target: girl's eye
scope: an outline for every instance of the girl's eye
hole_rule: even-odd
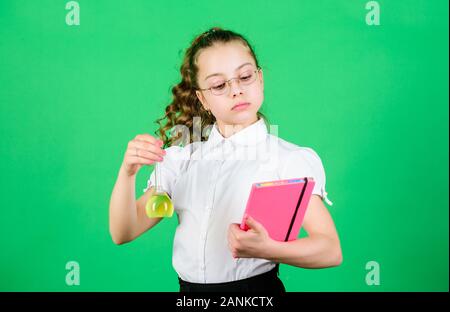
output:
[[[216,85],[211,87],[212,89],[217,90],[221,90],[225,87],[225,83],[221,83],[223,84]]]
[[[239,80],[245,81],[250,79],[251,77],[251,75],[247,75],[239,78],[241,79]]]

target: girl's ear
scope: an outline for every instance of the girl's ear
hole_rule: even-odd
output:
[[[262,86],[262,90],[264,90],[264,84],[263,71],[261,68],[259,72],[260,72],[260,78]]]
[[[205,110],[207,110],[207,106],[205,105],[206,101],[203,96],[203,95],[200,91],[196,90],[195,92],[198,99],[201,103]]]

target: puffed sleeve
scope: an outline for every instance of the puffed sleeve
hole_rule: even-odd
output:
[[[163,189],[172,197],[173,186],[178,176],[180,171],[181,163],[185,160],[184,157],[183,148],[179,146],[172,146],[165,149],[166,153],[163,159],[163,161],[158,163],[160,167],[160,182]],[[150,187],[155,186],[155,170],[153,170],[150,175],[149,179],[147,181],[147,185],[145,189],[143,189],[144,194]]]
[[[326,177],[323,164],[318,154],[312,149],[307,147],[303,147],[297,150],[292,151],[287,155],[286,160],[282,165],[281,176],[282,179],[286,179],[304,177],[314,177],[315,185],[312,194],[318,194],[329,206],[334,204],[328,199],[325,187],[326,183]]]

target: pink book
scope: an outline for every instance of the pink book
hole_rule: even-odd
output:
[[[289,241],[297,239],[310,198],[311,197],[315,182],[312,177],[301,178],[253,183],[242,222],[240,228],[246,231],[250,228],[245,224],[246,220],[249,215],[264,226],[272,239],[279,241]]]

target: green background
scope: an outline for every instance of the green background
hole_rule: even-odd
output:
[[[254,46],[265,75],[265,99],[262,110],[273,124],[279,125],[279,136],[298,145],[311,147],[321,156],[327,176],[327,190],[334,205],[329,208],[340,234],[344,257],[344,263],[337,268],[310,270],[281,265],[281,276],[288,291],[448,291],[448,204],[448,0],[381,1],[381,26],[368,26],[365,21],[367,1],[237,1],[114,1],[108,0],[80,1],[80,26],[66,26],[66,1],[22,1],[0,1],[0,130],[1,136],[0,291],[178,291],[177,276],[171,265],[172,241],[177,218],[166,220],[131,243],[119,246],[113,245],[108,228],[109,200],[128,141],[141,132],[153,134],[156,128],[155,122],[171,99],[170,87],[179,81],[179,69],[183,53],[194,36],[216,25],[243,33]],[[80,265],[80,286],[67,286],[65,264],[76,260]],[[365,281],[368,261],[377,261],[380,266],[380,286],[368,286]],[[137,174],[136,195],[140,197],[152,168],[147,166]]]

